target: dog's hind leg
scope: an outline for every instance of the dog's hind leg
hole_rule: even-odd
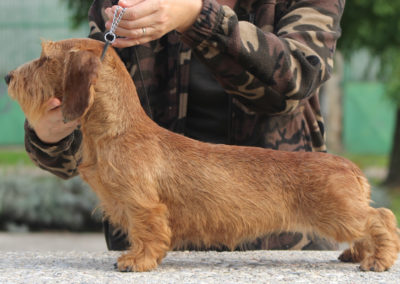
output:
[[[360,268],[365,271],[371,270],[372,271],[384,271],[390,268],[394,263],[397,258],[399,250],[399,240],[397,235],[396,220],[394,215],[390,210],[383,208],[375,209],[371,208],[371,214],[368,219],[366,228],[367,238],[369,238],[373,249],[373,254],[365,257],[361,262]]]
[[[370,208],[366,217],[365,215],[365,224],[364,237],[354,243],[354,244],[351,248],[346,250],[340,255],[339,260],[347,262],[361,262],[360,269],[366,271],[384,271],[390,268],[394,263],[397,258],[398,253],[400,249],[400,245],[399,238],[397,234],[396,221],[395,217],[390,210],[383,208],[378,209]]]
[[[165,256],[170,247],[171,231],[168,225],[168,212],[167,207],[161,203],[150,202],[145,205],[141,204],[139,208],[131,209],[129,213],[129,224],[127,230],[129,240],[131,244],[130,250],[126,253],[120,256],[118,260],[118,271],[136,271],[138,272],[151,270],[157,267],[157,266]]]
[[[351,244],[350,248],[345,250],[339,257],[339,260],[343,262],[347,262],[358,263],[362,261],[366,256],[372,254],[371,248],[368,246],[368,242],[364,240],[365,241],[355,241],[355,242]]]

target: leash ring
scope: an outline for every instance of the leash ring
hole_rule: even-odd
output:
[[[116,37],[116,35],[111,31],[110,31],[106,33],[104,37],[105,41],[111,43],[113,43],[115,41]]]

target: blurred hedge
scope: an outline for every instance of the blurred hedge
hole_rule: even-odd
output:
[[[101,210],[96,208],[98,201],[95,195],[89,187],[78,177],[65,181],[49,174],[39,172],[35,169],[11,169],[0,171],[0,230],[33,230],[33,231],[46,229],[78,231],[96,231],[101,229]]]

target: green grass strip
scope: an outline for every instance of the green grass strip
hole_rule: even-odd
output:
[[[0,166],[7,166],[24,165],[28,166],[32,165],[33,167],[33,164],[28,155],[25,151],[24,149],[16,149],[4,148],[0,148]]]

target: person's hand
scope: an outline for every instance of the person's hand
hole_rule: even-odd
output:
[[[52,98],[46,103],[47,107],[44,115],[32,126],[36,134],[40,140],[46,143],[54,143],[58,142],[64,138],[72,133],[79,123],[78,121],[73,121],[66,123],[63,122],[63,117],[61,111],[61,104],[60,100],[56,98]]]
[[[124,8],[127,8],[115,32],[119,36],[125,38],[117,38],[113,44],[114,47],[122,48],[142,44],[161,37],[172,30],[176,30],[181,33],[188,29],[193,24],[200,13],[202,6],[202,0],[120,0],[118,5]],[[104,10],[109,19],[106,24],[107,29],[111,28],[112,21],[117,5]]]

